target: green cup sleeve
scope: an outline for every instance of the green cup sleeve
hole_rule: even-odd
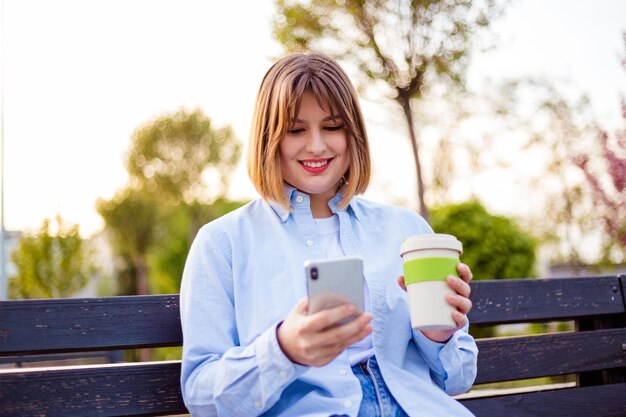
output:
[[[436,257],[431,257],[429,258],[417,258],[404,262],[403,267],[404,273],[405,285],[409,285],[414,283],[428,281],[445,281],[448,275],[459,276],[455,266],[459,263],[459,260],[454,258]]]

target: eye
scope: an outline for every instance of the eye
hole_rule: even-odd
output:
[[[295,135],[299,134],[305,131],[304,130],[303,128],[292,128],[287,131],[288,134]]]
[[[341,125],[327,126],[324,129],[328,131],[333,132],[341,130],[345,127],[344,126],[342,123]]]

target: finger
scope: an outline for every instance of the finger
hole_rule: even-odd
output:
[[[471,311],[472,307],[472,303],[470,299],[459,295],[446,295],[446,299],[449,304],[454,307],[463,314],[467,314]]]
[[[468,283],[473,279],[473,275],[470,268],[466,264],[462,263],[458,263],[456,268],[462,280]]]
[[[364,313],[351,321],[331,329],[324,335],[325,339],[329,345],[336,344],[344,344],[348,341],[355,339],[360,340],[358,336],[368,325],[371,327],[372,314],[368,313]]]
[[[400,287],[405,291],[407,291],[407,289],[405,283],[404,276],[402,275],[398,277],[397,281]]]
[[[306,315],[308,314],[308,307],[309,301],[307,297],[305,297],[300,300],[299,301],[294,308],[294,312],[295,311],[301,314]]]
[[[338,327],[324,335],[324,338],[329,344],[319,347],[318,355],[322,356],[329,354],[333,354],[337,355],[349,346],[361,340],[373,332],[373,327],[369,321],[371,317],[366,321],[360,320],[361,318],[355,320],[353,322],[362,321],[356,329],[356,331],[351,330],[347,330],[347,324],[340,327],[344,327],[341,332]]]
[[[461,295],[465,297],[469,297],[471,293],[471,288],[469,284],[460,278],[456,277],[450,274],[446,279],[449,286],[456,292]]]
[[[337,354],[340,353],[351,345],[360,341],[373,332],[373,326],[370,324],[368,324],[358,332],[350,337],[340,342],[336,343]]]
[[[340,321],[358,314],[358,313],[354,305],[350,304],[345,304],[320,311],[310,316],[310,330],[315,331],[320,331],[336,324]]]
[[[466,315],[458,311],[455,311],[452,313],[452,317],[458,328],[464,327],[467,322],[468,321]]]
[[[362,340],[364,338],[369,335],[373,332],[373,327],[370,322],[367,325],[362,328],[359,332],[349,339],[348,339],[344,345],[344,349],[351,345]]]

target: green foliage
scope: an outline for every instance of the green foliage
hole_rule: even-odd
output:
[[[477,200],[464,203],[439,207],[432,212],[431,224],[436,233],[446,233],[454,235],[463,243],[462,261],[469,265],[472,270],[475,279],[525,278],[534,276],[534,268],[536,243],[532,236],[525,232],[510,219],[489,214]]]
[[[120,269],[124,272],[118,276],[119,289],[122,294],[148,294],[146,255],[151,246],[157,241],[159,229],[159,220],[161,216],[159,203],[153,194],[141,189],[126,188],[118,191],[114,197],[110,200],[99,199],[96,206],[98,213],[103,217],[108,235],[118,257],[125,262]]]
[[[132,186],[140,188],[144,187],[153,192],[158,192],[160,198],[169,200],[177,203],[181,200],[188,203],[198,200],[203,200],[223,194],[227,186],[230,173],[234,168],[240,156],[240,143],[236,140],[230,127],[214,129],[211,121],[200,109],[189,112],[182,110],[156,118],[137,129],[132,136],[132,141],[126,164]],[[216,184],[211,184],[215,189],[210,191],[205,183],[210,176],[216,178]]]
[[[97,272],[97,268],[93,264],[91,255],[79,233],[79,226],[66,224],[61,217],[57,216],[54,222],[49,219],[45,219],[40,229],[33,235],[26,235],[20,240],[18,248],[12,255],[12,259],[17,269],[17,274],[11,277],[9,283],[9,292],[10,298],[60,298],[69,297],[85,286],[89,279]]]
[[[190,229],[195,218],[198,224],[205,224],[243,205],[245,202],[227,200],[221,198],[208,205],[204,205],[197,203],[190,205],[181,204],[173,208],[162,220],[166,238],[160,240],[159,244],[154,246],[148,255],[148,264],[150,272],[150,280],[151,288],[154,293],[170,294],[178,292],[184,266],[191,242],[195,236],[198,228]]]
[[[146,252],[153,243],[157,234],[157,226],[160,215],[158,201],[153,194],[141,189],[125,188],[118,191],[111,200],[98,199],[96,206],[97,211],[104,219],[106,226],[119,253],[133,257]]]

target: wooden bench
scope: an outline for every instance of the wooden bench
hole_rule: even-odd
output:
[[[500,390],[473,390],[458,398],[479,417],[554,416],[626,416],[626,316],[624,298],[626,277],[604,276],[600,277],[482,281],[472,283],[474,308],[470,318],[473,326],[574,320],[577,331],[527,336],[479,339],[479,369],[475,389],[481,384],[558,375],[576,375],[576,381],[563,388],[554,389],[553,385],[527,388],[504,396]],[[80,299],[0,301],[0,356],[35,355],[54,353],[181,346],[178,295],[158,295]],[[134,416],[186,414],[179,387],[180,362],[172,361],[37,368],[0,369],[0,416]]]

